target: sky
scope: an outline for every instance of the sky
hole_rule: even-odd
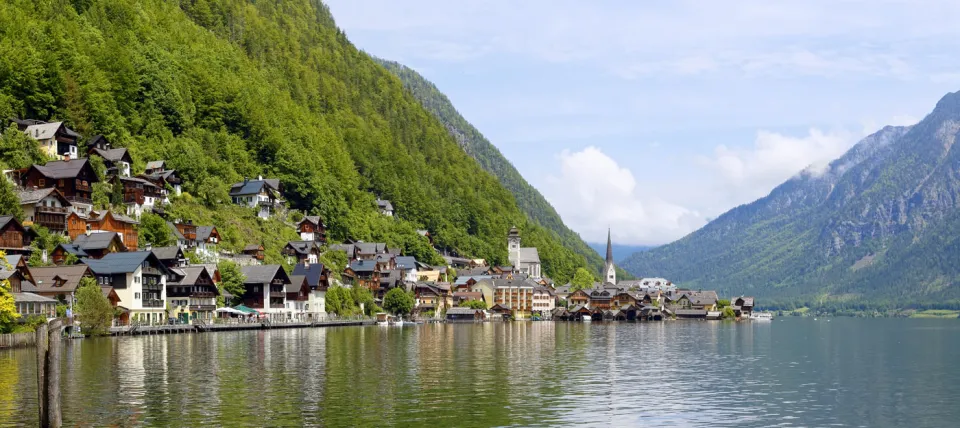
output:
[[[418,71],[445,93],[464,117],[479,129],[556,208],[566,224],[589,242],[604,242],[609,227],[615,242],[628,245],[659,245],[681,238],[731,208],[758,199],[805,168],[823,165],[842,154],[860,139],[886,125],[911,125],[923,118],[943,95],[960,89],[960,2],[930,0],[681,1],[463,0],[327,0],[336,21],[356,47],[378,57],[398,61]]]

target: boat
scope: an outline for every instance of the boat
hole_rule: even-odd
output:
[[[592,320],[592,316],[584,316],[580,319],[582,319],[582,322],[591,322]]]
[[[773,319],[773,314],[769,312],[756,312],[751,315],[750,319],[756,321],[772,321]]]
[[[377,313],[376,316],[376,324],[379,326],[387,326],[389,325],[388,318],[388,314],[384,313]]]
[[[401,315],[401,317],[399,317],[393,322],[393,326],[399,327],[403,327],[404,326],[404,322]]]

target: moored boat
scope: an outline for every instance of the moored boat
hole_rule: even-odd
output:
[[[769,312],[756,312],[751,315],[750,319],[756,321],[772,321],[773,319],[773,314]]]

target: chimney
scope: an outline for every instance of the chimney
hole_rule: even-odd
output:
[[[145,247],[145,250],[149,252],[150,251],[152,251],[152,243],[150,243],[148,242]]]
[[[260,181],[264,180],[263,179],[262,175],[258,175],[258,176],[257,180]]]
[[[39,137],[39,129],[35,129],[35,137]]]

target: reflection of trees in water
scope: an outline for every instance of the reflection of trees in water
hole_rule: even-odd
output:
[[[10,354],[4,355],[0,354],[0,426],[12,426],[17,424],[14,418],[17,405],[17,385],[19,378],[19,372],[18,361]]]

